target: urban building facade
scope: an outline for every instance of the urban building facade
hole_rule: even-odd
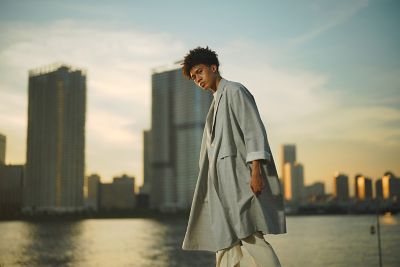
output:
[[[104,211],[111,210],[131,210],[135,208],[135,191],[134,193],[135,178],[124,175],[122,176],[113,178],[113,183],[100,183],[99,192],[99,209]]]
[[[382,180],[381,178],[380,178],[375,181],[375,198],[378,199],[383,199]]]
[[[85,129],[86,107],[86,75],[82,70],[74,69],[65,65],[56,65],[29,71],[29,87],[27,149],[26,172],[26,180],[24,186],[24,211],[29,212],[51,211],[58,212],[79,210],[83,208],[83,192],[85,157]]]
[[[24,165],[0,165],[0,217],[17,215],[21,212],[23,197],[23,191],[24,169]]]
[[[151,134],[152,134],[151,130],[146,130],[144,131],[143,132],[143,148],[144,146],[143,153],[143,176],[145,177],[144,182],[141,188],[140,189],[140,194],[147,195],[149,195],[151,190],[152,180],[151,182],[152,177],[151,154],[152,149],[151,144]]]
[[[144,132],[144,184],[150,183],[150,207],[164,210],[185,209],[190,207],[197,179],[199,154],[205,119],[212,100],[212,94],[203,90],[182,75],[181,66],[177,64],[169,68],[162,68],[153,70],[152,79],[152,115],[151,130]]]
[[[344,174],[336,173],[333,178],[334,182],[333,183],[333,194],[335,198],[338,202],[347,202],[349,199],[349,191],[348,176]]]
[[[284,192],[285,200],[290,203],[295,204],[300,204],[304,203],[305,196],[304,187],[304,170],[303,165],[297,162],[293,164],[288,162],[284,164],[285,175],[283,183],[284,183]]]
[[[372,179],[366,177],[360,174],[356,174],[358,175],[355,175],[355,182],[354,186],[355,190],[355,198],[358,200],[371,200],[373,196],[372,185]]]
[[[281,179],[280,179],[282,186],[282,188],[284,188],[285,172],[285,164],[288,163],[294,164],[296,161],[296,148],[295,144],[285,144],[281,146]]]
[[[86,206],[90,209],[97,211],[98,209],[98,200],[99,190],[100,180],[101,180],[100,176],[96,174],[93,174],[87,177],[87,193]]]
[[[400,179],[395,176],[392,172],[385,172],[381,179],[381,188],[382,192],[381,194],[383,199],[387,200],[400,201]]]
[[[0,165],[4,165],[5,164],[6,148],[6,136],[0,133]]]
[[[305,200],[310,203],[319,201],[319,200],[325,196],[325,188],[324,183],[320,182],[316,182],[312,184],[305,187]]]
[[[304,168],[301,163],[297,162],[296,155],[296,144],[283,144],[281,147],[281,165],[282,169],[281,174],[281,182],[283,190],[284,198],[288,208],[296,208],[297,206],[305,203],[306,198],[304,182]]]

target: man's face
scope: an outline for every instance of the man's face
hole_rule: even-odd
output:
[[[203,64],[200,64],[193,66],[191,70],[190,71],[190,76],[193,81],[201,88],[206,90],[214,86],[214,85],[216,81],[217,74],[216,73],[217,69],[216,65],[206,66],[208,65]]]

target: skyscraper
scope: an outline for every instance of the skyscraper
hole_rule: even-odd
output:
[[[388,199],[398,201],[400,200],[400,179],[395,176],[392,172],[388,171],[387,170],[382,177],[382,195],[383,199]]]
[[[336,173],[333,179],[334,181],[333,192],[335,197],[337,201],[341,202],[345,202],[349,200],[349,193],[348,176],[343,174],[337,173]]]
[[[296,148],[295,144],[285,144],[281,146],[281,173],[282,183],[285,178],[285,164],[288,163],[294,164],[296,161]]]
[[[281,181],[284,194],[284,198],[287,202],[287,204],[293,204],[295,208],[295,205],[302,204],[305,200],[304,175],[304,170],[303,165],[297,162],[296,157],[296,144],[285,144],[281,146]]]
[[[355,185],[354,183],[355,189],[355,197],[359,200],[365,200],[372,199],[372,180],[360,174],[357,174],[355,177]]]
[[[4,165],[5,163],[6,147],[6,137],[7,136],[0,134],[0,165]]]
[[[152,180],[151,182],[152,176],[152,169],[151,158],[152,160],[151,154],[152,150],[151,143],[151,138],[152,134],[151,130],[146,130],[144,131],[143,132],[143,148],[144,146],[143,153],[143,171],[144,181],[143,185],[140,190],[140,193],[143,194],[149,195],[151,190]]]
[[[303,165],[299,163],[288,163],[290,162],[284,164],[285,174],[284,181],[283,181],[285,185],[284,190],[284,194],[285,200],[292,202],[294,204],[303,204],[305,196],[304,187],[304,172]]]
[[[378,199],[383,199],[382,180],[381,178],[380,178],[375,181],[375,198]]]
[[[85,145],[86,92],[86,77],[83,71],[64,65],[55,65],[29,71],[29,92],[26,179],[24,189],[25,202],[24,211],[73,211],[83,207],[83,188],[85,155],[84,151]]]
[[[151,181],[150,192],[150,204],[152,208],[171,209],[186,209],[190,207],[198,172],[198,163],[201,140],[206,116],[212,100],[212,96],[209,92],[205,92],[183,76],[180,65],[176,64],[168,68],[153,69],[152,80],[152,129],[145,134],[145,157],[144,161],[145,181]]]

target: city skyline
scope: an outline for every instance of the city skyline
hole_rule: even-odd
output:
[[[328,192],[332,191],[332,177],[337,170],[352,177],[359,172],[375,180],[388,170],[398,175],[400,170],[395,158],[400,150],[400,101],[398,91],[399,56],[398,49],[400,39],[397,30],[399,22],[395,15],[398,5],[395,1],[353,1],[330,4],[320,1],[295,4],[291,7],[282,4],[257,2],[251,6],[229,5],[225,2],[213,4],[217,10],[207,10],[202,5],[197,12],[206,11],[219,18],[217,25],[210,21],[203,21],[204,27],[191,29],[196,25],[192,18],[193,4],[182,5],[176,1],[167,6],[188,25],[183,25],[171,15],[167,21],[162,21],[162,8],[152,9],[150,4],[141,3],[129,4],[119,2],[113,5],[101,2],[95,5],[75,3],[21,2],[3,1],[0,5],[2,39],[0,43],[0,132],[7,136],[7,149],[6,164],[24,164],[26,151],[27,103],[28,70],[57,61],[85,68],[88,72],[87,174],[98,173],[108,181],[115,175],[128,173],[137,177],[137,183],[141,186],[143,179],[142,160],[142,131],[150,127],[151,90],[150,79],[151,69],[180,60],[188,50],[198,45],[208,45],[220,55],[222,76],[244,83],[255,96],[263,120],[266,125],[273,154],[278,157],[280,144],[295,143],[299,152],[298,156],[305,168],[304,179],[306,185],[318,181],[323,181]],[[231,17],[219,14],[223,8],[235,16],[244,12],[243,22],[237,22]],[[220,30],[234,28],[234,32]],[[143,14],[152,14],[149,18]]]
[[[296,160],[296,144],[290,143],[288,144],[281,144],[280,154],[282,162],[289,162],[299,164],[303,168],[302,164],[298,163]],[[349,197],[358,198],[357,193],[357,187],[352,187],[349,178],[352,179],[351,176],[347,176],[347,172],[337,171],[331,176],[335,177],[339,173],[347,177],[347,188]],[[330,187],[329,181],[315,180],[313,182],[305,183],[305,181],[301,181],[304,185],[303,191],[307,186],[311,186],[317,183],[323,183],[327,188],[331,188],[331,191],[327,190],[326,194],[336,195],[334,187],[335,189],[334,181]],[[35,69],[29,71],[29,75],[32,75],[34,70],[37,71],[41,71],[50,70],[60,68],[71,68],[61,63],[56,63],[45,66],[42,66]],[[159,73],[170,72],[175,72],[177,64],[175,63],[168,66],[164,66],[152,69],[153,76]],[[85,177],[89,177],[93,175],[98,175],[100,182],[110,182],[115,179],[116,175],[126,175],[123,172],[115,173],[110,177],[101,179],[102,175],[96,172],[88,173],[86,170]],[[380,176],[371,178],[371,181],[376,182],[384,177],[386,172],[392,170],[386,170],[385,173]],[[283,175],[285,171],[286,167],[290,167],[288,163],[284,164],[280,163],[283,166],[281,179],[284,178]],[[358,170],[354,177],[356,184],[358,176],[365,177]],[[2,146],[6,147],[6,136],[0,133],[0,137],[4,140]],[[151,132],[151,129],[144,129],[144,134]],[[6,159],[6,154],[4,150],[4,154],[3,161],[5,157]],[[13,165],[18,166],[20,165],[10,163]],[[191,87],[196,87],[194,83]],[[143,180],[143,184],[139,185],[141,186],[145,185]],[[27,164],[25,162],[18,164]],[[378,189],[374,188],[374,192]],[[174,109],[178,109],[175,106]],[[303,177],[303,174],[300,176]],[[166,84],[162,86],[166,86]],[[287,153],[285,156],[285,152]]]

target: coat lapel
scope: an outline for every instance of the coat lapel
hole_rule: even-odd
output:
[[[212,138],[214,136],[214,132],[216,117],[216,115],[218,111],[219,104],[225,88],[226,81],[225,79],[221,79],[218,86],[217,91],[217,95],[218,93],[216,100],[217,101],[215,109],[216,109],[214,113],[213,118],[211,130],[211,134]],[[213,102],[213,107],[214,105],[214,100]],[[219,89],[219,93],[218,91]]]
[[[215,100],[213,99],[208,112],[206,119],[206,131],[208,139],[206,140],[209,140],[211,133],[212,126],[213,122],[212,119],[213,121],[214,106]]]

